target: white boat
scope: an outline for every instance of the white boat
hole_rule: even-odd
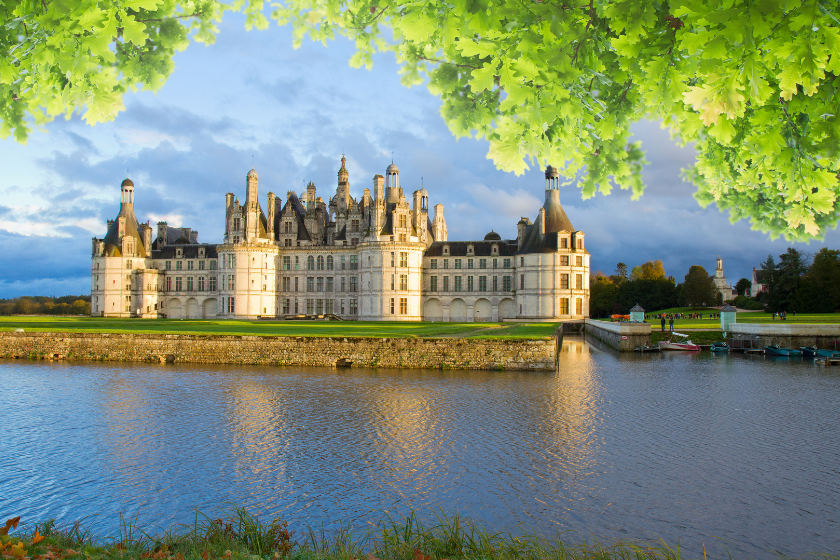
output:
[[[661,341],[658,343],[661,350],[699,351],[700,347],[692,342],[689,337],[691,335],[673,332],[670,339],[666,341]]]

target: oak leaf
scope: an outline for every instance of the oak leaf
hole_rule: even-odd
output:
[[[45,537],[41,535],[40,534],[38,530],[36,530],[36,532],[31,541],[31,544],[34,545],[45,540],[46,537]]]

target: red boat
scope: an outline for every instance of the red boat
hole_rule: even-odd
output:
[[[692,342],[689,337],[689,335],[673,332],[670,339],[666,341],[660,341],[659,346],[661,350],[697,351],[699,351],[700,347]]]

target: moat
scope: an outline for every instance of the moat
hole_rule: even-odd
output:
[[[696,558],[705,544],[708,555],[762,558],[840,552],[840,438],[840,369],[815,366],[813,362],[708,354],[620,355],[566,336],[557,372],[516,372],[136,364],[0,361],[0,397],[4,431],[0,441],[0,515],[21,515],[25,521],[80,520],[99,535],[117,534],[120,513],[152,531],[194,521],[195,508],[212,516],[236,505],[288,520],[292,528],[367,524],[414,510],[421,516],[458,512],[498,530],[528,531],[577,541],[583,537],[661,539]]]

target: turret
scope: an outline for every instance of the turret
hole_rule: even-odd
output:
[[[392,162],[386,169],[385,191],[386,201],[388,203],[399,203],[400,199],[399,175],[399,171],[396,165]]]
[[[130,179],[126,178],[121,184],[121,203],[120,212],[123,213],[123,209],[131,210],[133,214],[134,194],[134,183]]]
[[[157,230],[158,246],[158,250],[166,246],[167,238],[167,228],[168,230],[167,222],[163,221],[157,223]]]
[[[249,206],[258,202],[258,173],[252,168],[248,173],[246,177],[246,206]]]
[[[443,215],[443,204],[437,204],[434,208],[433,233],[435,241],[447,241],[447,229],[445,219]]]

